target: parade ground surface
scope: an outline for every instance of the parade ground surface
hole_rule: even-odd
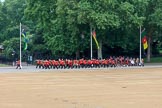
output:
[[[162,108],[162,65],[148,65],[144,67],[125,67],[123,68],[119,67],[115,68],[97,69],[49,69],[37,69],[33,66],[23,66],[23,69],[15,69],[15,67],[0,67],[0,108]]]

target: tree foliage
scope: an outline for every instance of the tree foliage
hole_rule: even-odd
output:
[[[151,48],[153,40],[161,40],[161,35],[162,19],[162,0],[98,0],[11,0],[5,0],[5,2],[0,4],[0,42],[7,41],[6,40],[10,41],[19,35],[19,23],[22,22],[26,30],[33,36],[29,51],[34,54],[35,53],[39,53],[50,54],[54,56],[73,56],[77,52],[83,52],[88,57],[87,52],[90,48],[90,28],[95,29],[97,34],[97,39],[103,43],[103,50],[105,56],[109,55],[118,54],[128,55],[132,54],[137,56],[139,52],[139,27],[146,28],[147,34],[150,40],[149,43],[150,44],[149,48]],[[93,49],[96,50],[95,43]]]

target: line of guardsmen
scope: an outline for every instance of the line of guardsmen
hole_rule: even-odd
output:
[[[63,59],[55,60],[36,60],[36,68],[49,69],[53,69],[51,68],[55,69],[76,68],[100,68],[113,67],[130,66],[144,66],[144,62],[143,58],[140,64],[139,58],[129,58],[119,57],[113,58],[115,57],[111,57],[107,59],[98,60],[100,59],[85,60],[87,59],[72,60],[68,59],[64,60]]]

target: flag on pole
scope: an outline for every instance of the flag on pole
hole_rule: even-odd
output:
[[[24,50],[27,50],[28,46],[29,39],[28,38],[26,35],[26,34],[23,30],[22,35],[24,39]]]
[[[147,39],[145,31],[143,31],[141,35],[142,39],[142,42],[144,50],[146,50],[148,47]]]
[[[98,49],[99,49],[99,45],[97,40],[96,37],[96,32],[94,31],[93,30],[92,35],[95,41],[97,48]]]

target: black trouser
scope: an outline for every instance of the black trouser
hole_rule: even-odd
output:
[[[19,69],[21,69],[20,64],[19,65],[18,63],[16,68],[17,70],[19,66]]]

